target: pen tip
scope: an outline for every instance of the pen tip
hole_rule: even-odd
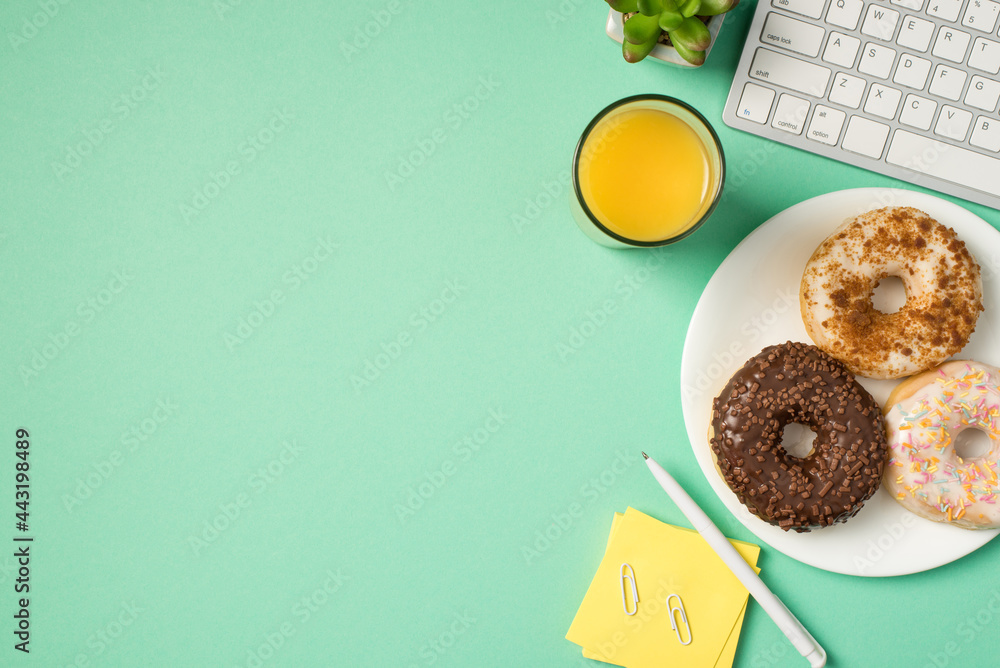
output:
[[[649,459],[648,455],[644,452],[642,452],[642,454],[643,458],[647,460]]]

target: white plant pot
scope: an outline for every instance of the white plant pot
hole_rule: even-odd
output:
[[[694,68],[698,66],[692,64],[683,59],[674,48],[658,43],[646,58],[654,58],[662,62],[686,68]],[[609,13],[606,29],[608,36],[620,44],[624,41],[623,26],[623,14],[612,9]],[[726,14],[721,14],[712,16],[706,25],[711,36],[711,42],[705,52],[706,60],[714,44]]]

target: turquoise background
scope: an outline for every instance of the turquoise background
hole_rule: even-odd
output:
[[[31,432],[31,655],[13,651],[14,559],[0,556],[0,663],[45,666],[592,666],[564,636],[601,557],[613,513],[631,505],[668,522],[686,524],[636,457],[642,448],[659,457],[730,537],[752,540],[710,490],[687,444],[679,401],[679,365],[687,323],[706,281],[740,240],[775,213],[812,196],[847,188],[901,183],[728,129],[719,118],[753,8],[749,1],[730,15],[704,68],[689,72],[650,62],[629,66],[603,30],[608,8],[598,0],[537,3],[300,2],[98,3],[16,0],[0,8],[0,228],[2,419],[0,501],[6,509],[2,542],[14,537],[14,431],[23,425]],[[715,124],[729,161],[729,189],[711,221],[645,272],[651,251],[611,251],[588,240],[571,221],[565,184],[574,143],[592,115],[617,98],[650,91],[689,101]],[[1000,634],[1000,545],[996,541],[956,563],[915,576],[866,580],[822,572],[763,548],[763,577],[828,650],[832,666],[872,666],[887,651],[897,666],[994,664]],[[751,668],[804,665],[760,608],[751,602],[735,664]],[[582,340],[572,338],[609,300],[616,308]],[[996,226],[1000,215],[980,205],[958,202]],[[551,530],[575,504],[582,509],[566,529]]]

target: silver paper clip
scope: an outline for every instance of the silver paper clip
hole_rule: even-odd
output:
[[[623,562],[620,570],[622,601],[625,614],[631,616],[636,614],[639,600],[635,581],[634,570],[630,564]],[[626,580],[631,586],[632,597],[633,603],[633,609],[629,611],[626,592]]]
[[[693,638],[684,607],[680,597],[676,594],[670,594],[666,600],[669,611],[672,629],[674,630],[681,645],[688,645],[692,642]],[[675,612],[680,612],[680,620],[686,630],[688,639],[686,643],[683,638],[675,616]],[[678,604],[674,607],[670,602],[671,598],[676,598]]]

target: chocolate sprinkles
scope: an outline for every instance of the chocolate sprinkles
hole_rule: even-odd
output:
[[[711,447],[723,479],[752,513],[783,529],[803,532],[848,520],[879,487],[886,450],[881,411],[872,397],[841,363],[814,346],[792,342],[765,348],[732,377],[713,404]],[[791,422],[801,423],[814,431],[813,452],[806,458],[796,458],[780,446],[783,429]],[[744,455],[753,461],[752,469],[743,467]]]

